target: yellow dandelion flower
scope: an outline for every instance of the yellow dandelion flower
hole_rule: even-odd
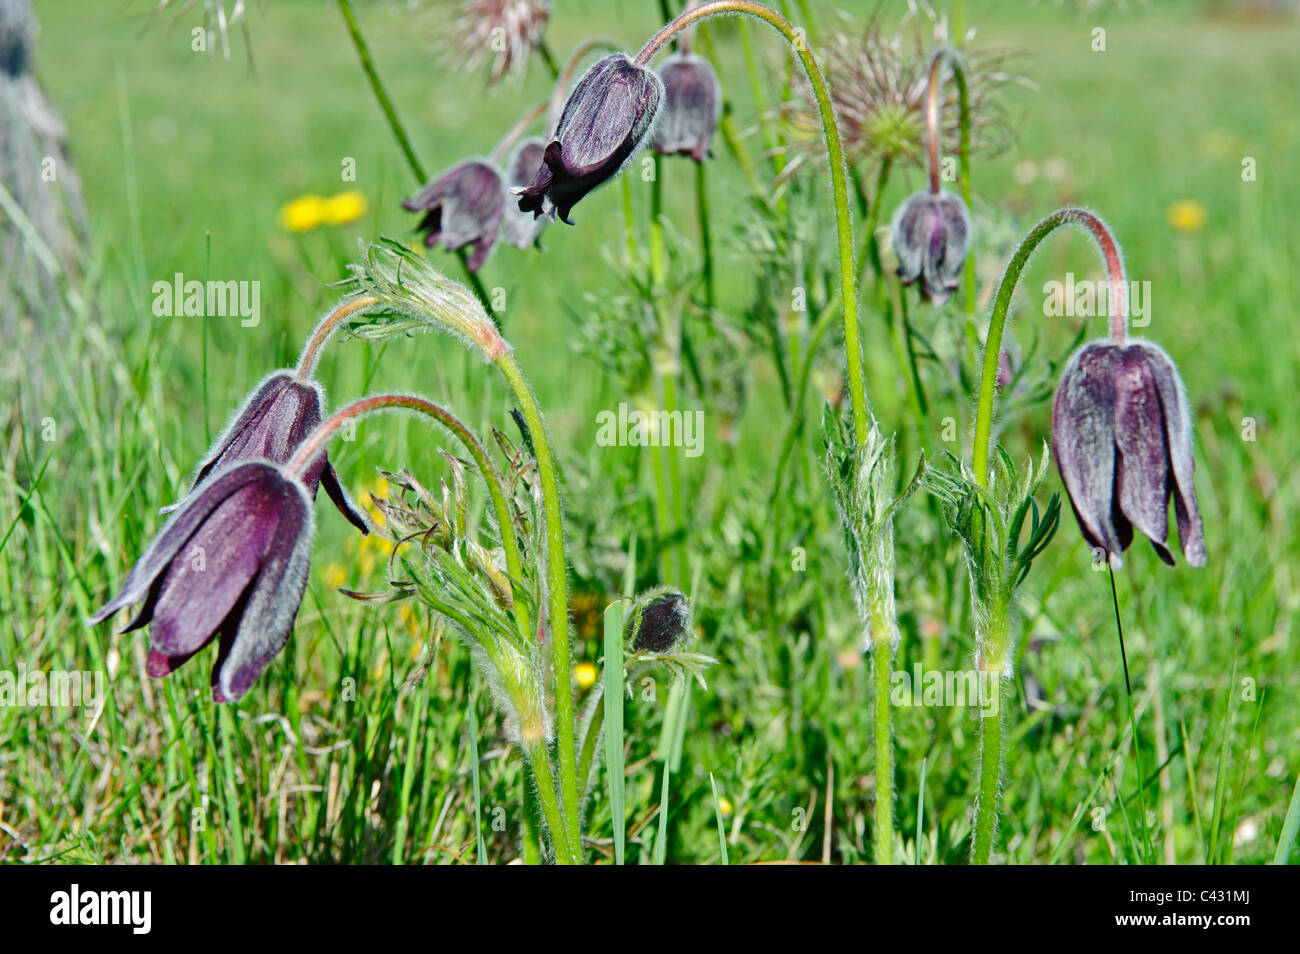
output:
[[[574,669],[574,678],[580,688],[584,690],[591,688],[596,682],[598,675],[597,667],[592,663],[587,660],[578,664]]]
[[[344,585],[347,579],[346,569],[340,564],[336,563],[332,563],[325,568],[324,577],[326,585],[332,589],[336,589]]]
[[[1193,233],[1200,230],[1205,225],[1207,218],[1207,211],[1203,204],[1193,199],[1184,199],[1172,203],[1167,209],[1167,219],[1169,223],[1175,230],[1187,233]]]
[[[348,224],[362,217],[368,209],[368,204],[364,194],[357,190],[349,190],[335,195],[325,200],[322,212],[322,220],[324,224],[337,226]]]
[[[725,796],[719,796],[718,801],[718,806],[719,810],[723,816],[729,816],[734,812],[734,807],[729,799]]]
[[[279,210],[279,218],[282,226],[289,231],[304,232],[315,228],[324,222],[327,201],[318,195],[309,194],[298,197],[285,205]]]

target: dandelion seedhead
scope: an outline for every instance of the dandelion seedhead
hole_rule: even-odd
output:
[[[946,23],[924,4],[915,4],[908,16],[912,28],[908,36],[907,22],[896,32],[888,32],[876,22],[864,24],[849,21],[825,43],[825,69],[832,102],[848,161],[853,165],[875,159],[923,166],[925,159],[924,108],[930,60],[935,49],[948,43]],[[1011,127],[999,101],[1004,87],[1027,82],[1003,68],[1012,54],[1007,50],[978,49],[965,45],[962,52],[967,65],[972,126],[972,152],[987,155],[999,154],[1009,144]],[[940,105],[943,121],[941,141],[945,152],[957,150],[960,139],[956,90],[948,88]],[[795,104],[790,119],[797,129],[819,128],[811,92],[802,84],[803,101]],[[805,145],[821,150],[820,139],[815,139]]]
[[[485,63],[490,63],[488,83],[494,85],[509,75],[519,78],[526,72],[529,54],[542,43],[551,8],[549,0],[440,0],[435,4],[446,23],[438,34],[447,38],[446,49],[461,71],[477,69]]]

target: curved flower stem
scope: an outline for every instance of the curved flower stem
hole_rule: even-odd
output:
[[[506,134],[501,139],[493,149],[489,156],[489,161],[494,164],[499,165],[505,157],[508,151],[523,135],[538,118],[550,108],[550,100],[545,100],[535,105],[522,115]]]
[[[394,105],[383,84],[351,7],[350,0],[337,0],[341,12],[346,22],[350,37],[368,81],[409,166],[417,181],[421,185],[428,181],[427,174],[415,153],[409,138],[398,116]],[[490,299],[477,274],[469,268],[467,254],[463,248],[455,251],[467,280],[495,325],[499,328],[500,322],[491,306]]]
[[[1122,254],[1108,226],[1098,217],[1082,209],[1067,208],[1056,211],[1039,222],[1020,243],[1008,264],[996,294],[985,346],[981,381],[977,401],[973,467],[976,482],[987,488],[991,441],[991,432],[999,356],[1010,304],[1019,279],[1033,252],[1045,237],[1064,224],[1083,228],[1095,242],[1107,267],[1110,298],[1111,334],[1118,343],[1127,337],[1127,282]],[[1004,722],[1000,703],[996,717],[985,716],[980,757],[980,782],[976,813],[976,825],[972,847],[972,863],[988,864],[997,823]],[[1010,626],[1006,606],[996,606],[988,622],[983,644],[990,650],[979,659],[981,671],[1004,673],[1006,649],[1010,641]],[[1003,676],[996,678],[993,691],[1000,693]]]
[[[825,134],[836,216],[841,293],[848,377],[856,435],[862,440],[869,431],[869,415],[859,340],[857,278],[854,256],[853,236],[844,153],[826,83],[815,58],[799,32],[784,18],[774,11],[752,0],[711,0],[681,14],[657,33],[640,51],[634,61],[639,65],[647,65],[657,51],[675,35],[699,20],[719,14],[741,14],[755,17],[766,22],[782,34],[797,54],[813,88]]]
[[[1052,213],[1037,224],[1019,245],[1008,264],[996,295],[985,346],[981,380],[977,400],[977,414],[974,438],[973,462],[975,478],[981,486],[987,486],[988,468],[991,450],[991,430],[999,356],[1009,308],[1018,280],[1033,252],[1046,236],[1062,225],[1070,225],[1084,229],[1092,237],[1104,260],[1108,274],[1111,334],[1114,341],[1122,344],[1127,338],[1128,309],[1127,281],[1122,254],[1109,228],[1100,218],[1082,209],[1066,208]]]
[[[935,51],[930,66],[925,104],[925,123],[929,162],[930,191],[936,195],[940,190],[940,141],[942,129],[940,119],[940,94],[942,86],[942,64],[947,59],[958,89],[959,107],[960,150],[959,155],[962,197],[968,212],[972,211],[971,156],[971,124],[967,68],[959,52],[952,47],[944,46]],[[965,310],[968,317],[974,314],[976,303],[976,285],[973,235],[964,266]]]
[[[512,353],[507,350],[495,358],[495,363],[514,393],[528,429],[537,466],[544,507],[547,574],[547,591],[552,642],[551,653],[553,668],[561,797],[565,826],[565,839],[575,862],[581,859],[581,843],[574,716],[570,667],[570,641],[567,594],[567,573],[557,467],[551,449],[547,428],[535,395]]]
[[[362,295],[343,302],[325,316],[317,326],[308,340],[301,355],[295,374],[296,381],[303,382],[312,377],[318,364],[321,351],[334,332],[343,322],[357,313],[379,304],[379,300],[374,295]]]
[[[323,446],[344,423],[375,411],[400,408],[419,412],[432,418],[452,432],[468,451],[479,469],[489,493],[501,536],[509,576],[514,586],[524,579],[520,552],[512,514],[505,495],[503,478],[472,431],[453,414],[435,403],[414,395],[384,394],[365,398],[348,405],[333,414],[307,437],[286,466],[288,472],[295,477],[315,458]],[[529,641],[532,637],[532,629],[526,605],[522,599],[512,599],[517,626],[522,639]]]

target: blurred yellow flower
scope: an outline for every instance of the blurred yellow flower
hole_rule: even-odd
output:
[[[1207,212],[1205,208],[1199,201],[1192,199],[1184,199],[1172,203],[1167,209],[1167,219],[1169,223],[1175,230],[1187,233],[1192,233],[1200,230],[1204,225],[1207,219]]]
[[[723,816],[729,816],[733,813],[734,808],[730,800],[724,796],[719,796],[718,801],[718,806],[719,810]]]
[[[343,225],[355,221],[364,215],[369,206],[363,193],[357,190],[348,190],[327,198],[313,194],[307,194],[294,199],[283,206],[279,212],[280,223],[287,230],[295,232],[306,232],[323,225]]]
[[[574,678],[580,688],[584,690],[591,688],[596,682],[598,674],[596,666],[587,660],[578,664],[574,669]]]
[[[368,206],[367,201],[363,193],[358,190],[349,190],[333,196],[325,201],[322,217],[324,224],[333,225],[343,225],[355,221],[360,218],[366,213]]]
[[[294,199],[280,209],[279,216],[282,226],[289,231],[304,232],[315,228],[323,222],[328,201],[317,195],[308,194]]]
[[[326,585],[333,589],[343,586],[347,579],[347,574],[345,568],[340,564],[336,563],[332,563],[325,568],[324,575]]]

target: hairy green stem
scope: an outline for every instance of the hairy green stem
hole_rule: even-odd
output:
[[[462,443],[473,459],[488,490],[498,525],[512,587],[519,586],[525,578],[511,509],[507,503],[504,479],[473,432],[451,412],[426,399],[414,395],[387,394],[368,397],[348,405],[333,414],[307,437],[286,466],[288,472],[295,475],[303,470],[335,432],[346,422],[375,411],[393,409],[406,409],[422,413],[443,425]],[[521,598],[512,598],[514,614],[521,638],[526,642],[532,639],[532,629],[526,605]],[[345,316],[359,309],[347,310],[346,304],[325,318],[313,340],[334,316]]]
[[[567,591],[567,572],[557,466],[551,450],[550,440],[537,398],[512,353],[507,350],[494,360],[515,395],[531,437],[543,499],[552,662],[553,666],[557,743],[562,804],[567,842],[574,861],[581,860],[581,843],[571,673],[571,655]]]
[[[425,170],[415,153],[409,138],[374,64],[371,54],[351,7],[350,0],[337,0],[341,12],[345,20],[350,37],[373,93],[408,164],[417,181],[421,185],[428,181]],[[499,328],[500,322],[491,306],[489,297],[477,274],[469,269],[467,252],[462,248],[456,252],[467,280],[495,325]]]
[[[1110,318],[1112,339],[1121,343],[1127,338],[1127,282],[1122,254],[1109,228],[1100,218],[1082,209],[1066,208],[1052,213],[1037,224],[1020,243],[1008,264],[996,294],[984,350],[982,374],[977,400],[977,414],[974,437],[973,464],[975,478],[981,486],[987,486],[993,413],[1000,351],[1009,310],[1017,283],[1033,252],[1046,236],[1062,225],[1081,227],[1093,238],[1107,267],[1110,298]]]
[[[891,698],[890,694],[893,656],[892,639],[882,638],[875,641],[871,650],[874,681],[873,705],[874,709],[875,771],[875,791],[873,848],[876,865],[890,865],[895,840],[893,810],[893,743]],[[892,629],[892,620],[886,624]]]
[[[801,36],[789,22],[774,11],[751,0],[712,0],[686,11],[658,32],[637,54],[636,63],[646,65],[660,48],[677,33],[694,23],[710,16],[732,13],[747,15],[763,20],[782,34],[797,54],[813,89],[824,131],[829,157],[829,167],[836,214],[837,238],[840,263],[840,284],[849,384],[856,433],[861,440],[869,431],[869,415],[859,339],[857,277],[844,152],[827,86],[816,59]]]

